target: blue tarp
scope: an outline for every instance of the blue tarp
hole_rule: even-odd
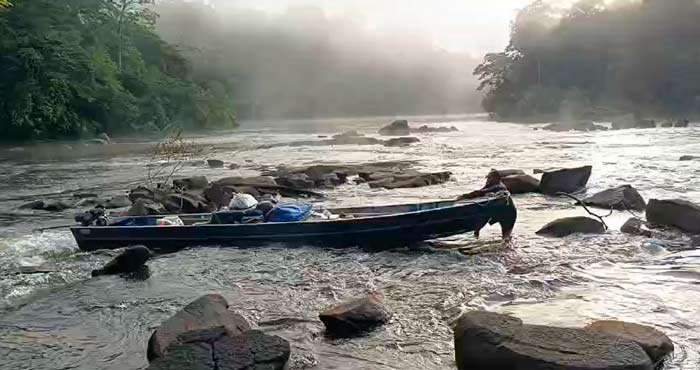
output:
[[[281,204],[283,205],[278,205],[272,210],[268,216],[268,222],[278,222],[282,223],[287,222],[297,222],[306,220],[312,214],[312,205],[308,204]]]

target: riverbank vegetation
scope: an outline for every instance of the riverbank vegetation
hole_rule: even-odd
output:
[[[229,103],[233,85],[211,80],[194,78],[190,64],[178,48],[162,40],[154,31],[156,14],[150,10],[148,0],[13,0],[11,4],[3,2],[0,7],[0,136],[3,140],[26,140],[87,137],[103,132],[112,134],[170,130],[174,128],[214,128],[236,126],[235,115]]]
[[[501,118],[517,120],[546,115],[558,115],[563,119],[576,119],[632,112],[641,115],[668,117],[691,116],[700,114],[700,49],[696,48],[700,34],[700,3],[694,0],[656,0],[607,2],[603,0],[582,0],[565,9],[557,8],[545,1],[537,0],[519,12],[512,26],[510,43],[503,52],[486,54],[485,61],[474,70],[481,82],[480,89],[486,93],[482,105],[485,110]]]

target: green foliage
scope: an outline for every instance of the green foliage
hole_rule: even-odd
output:
[[[612,3],[601,0],[580,0],[567,9],[557,11],[542,1],[537,0],[520,12],[512,25],[511,42],[503,53],[488,54],[474,72],[481,81],[481,88],[486,94],[483,102],[484,108],[503,117],[522,117],[535,114],[559,114],[572,119],[581,118],[603,107],[614,110],[657,115],[685,115],[700,114],[700,52],[696,45],[700,34],[700,2],[693,0],[648,0],[640,2]]]
[[[144,7],[145,2],[134,0],[19,0],[0,14],[0,95],[0,137],[6,140],[17,139],[24,140],[89,136],[99,132],[116,133],[166,130],[176,127],[191,129],[235,126],[235,116],[229,104],[230,96],[191,79],[189,65],[176,48],[160,39],[153,31],[154,14]]]

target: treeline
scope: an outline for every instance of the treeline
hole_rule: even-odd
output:
[[[165,42],[154,32],[156,14],[149,10],[149,0],[11,0],[12,5],[0,0],[0,111],[0,140],[23,140],[84,137],[103,132],[112,134],[167,130],[171,128],[209,128],[234,126],[236,121],[231,103],[232,85],[213,80],[194,78],[190,64],[176,47]]]
[[[429,37],[412,31],[383,28],[373,30],[367,27],[362,16],[343,14],[329,15],[317,6],[292,6],[279,14],[238,7],[235,1],[209,1],[207,6],[203,1],[159,1],[155,8],[158,14],[157,31],[165,40],[182,46],[185,54],[193,63],[195,73],[208,78],[235,83],[240,117],[275,118],[342,117],[385,115],[460,113],[479,110],[480,95],[475,91],[476,81],[470,73],[479,61],[467,55],[440,50]]]
[[[588,0],[580,1],[565,9],[557,9],[545,2],[539,0],[520,11],[512,25],[511,42],[503,52],[488,54],[474,72],[481,80],[480,89],[486,91],[482,105],[485,110],[505,119],[520,119],[545,114],[560,114],[564,120],[630,112],[640,115],[671,116],[687,116],[700,114],[700,21],[700,2],[693,0],[668,0],[620,1],[610,4],[602,0]]]

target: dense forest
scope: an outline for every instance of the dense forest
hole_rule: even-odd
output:
[[[232,81],[236,86],[238,112],[241,117],[275,118],[341,117],[388,115],[460,113],[478,111],[480,98],[471,72],[479,61],[469,55],[441,50],[428,35],[382,25],[379,30],[368,26],[362,14],[329,14],[320,6],[293,5],[279,12],[271,12],[241,7],[234,1],[159,1],[154,9],[160,15],[156,29],[165,40],[181,46],[184,53],[191,60],[196,74],[217,80]]]
[[[700,3],[695,0],[657,0],[608,2],[601,0],[582,0],[564,9],[558,9],[546,2],[538,0],[520,11],[512,25],[510,44],[503,52],[488,54],[474,72],[481,80],[480,89],[485,91],[486,95],[482,103],[485,110],[501,118],[521,119],[546,114],[560,114],[564,120],[612,114],[627,113],[654,116],[693,116],[700,113],[700,20]]]
[[[0,0],[0,139],[15,140],[89,137],[97,133],[129,133],[166,130],[173,127],[196,128],[230,127],[236,124],[233,110],[229,102],[233,87],[218,81],[194,78],[190,64],[177,48],[161,39],[155,32],[156,15],[149,7],[149,0]]]

